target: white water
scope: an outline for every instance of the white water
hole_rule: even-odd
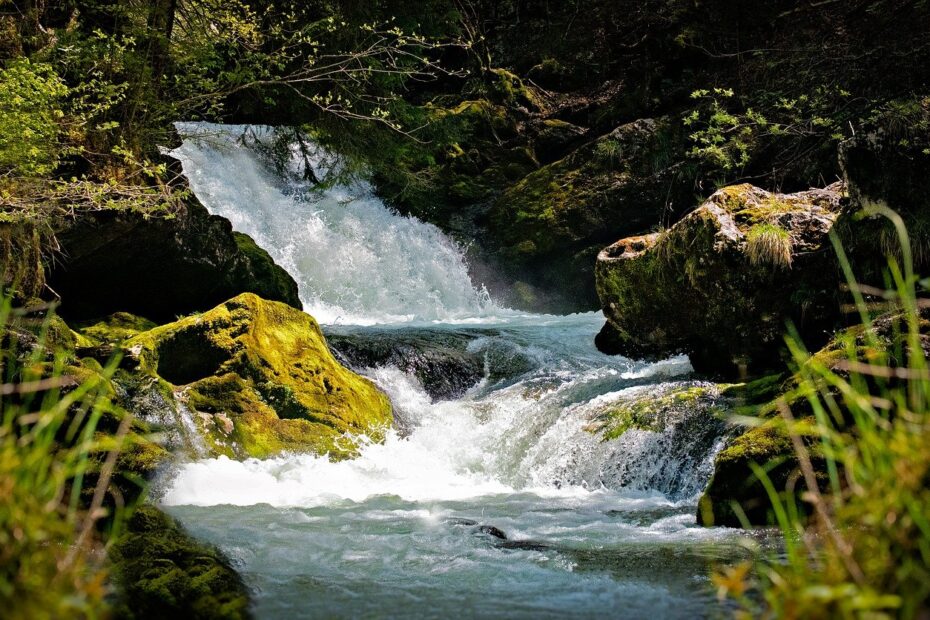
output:
[[[433,402],[415,378],[391,366],[363,369],[391,397],[399,430],[390,432],[385,442],[365,445],[356,459],[334,463],[324,456],[287,455],[265,460],[206,459],[182,465],[167,485],[162,501],[196,533],[221,545],[241,566],[249,583],[259,589],[258,615],[389,616],[507,615],[524,617],[619,614],[634,617],[657,611],[668,618],[709,614],[713,598],[707,585],[705,560],[732,554],[714,546],[733,539],[726,531],[697,528],[694,522],[695,499],[712,472],[712,458],[720,446],[718,423],[684,410],[661,432],[633,430],[608,443],[585,428],[610,406],[634,398],[651,398],[673,388],[691,371],[686,357],[652,365],[601,355],[592,340],[603,319],[598,312],[564,317],[523,315],[496,306],[470,281],[461,249],[433,226],[392,213],[362,184],[316,192],[269,172],[254,152],[236,141],[244,128],[182,123],[184,145],[175,151],[199,198],[212,211],[230,219],[235,229],[248,233],[297,279],[306,309],[330,328],[359,339],[391,337],[363,326],[390,322],[401,335],[409,324],[428,325],[439,340],[452,325],[473,335],[466,349],[484,360],[485,378],[460,399]],[[504,549],[460,523],[462,518],[503,528],[511,539],[545,541],[544,549]],[[686,567],[655,567],[672,551]]]
[[[461,249],[434,226],[412,218],[398,216],[373,195],[368,184],[338,185],[318,192],[298,180],[302,160],[294,154],[292,176],[287,183],[268,170],[254,150],[242,144],[241,139],[249,127],[180,122],[178,131],[189,138],[171,154],[180,160],[197,196],[211,212],[229,218],[235,230],[249,235],[296,279],[305,310],[324,324],[344,323],[365,324],[439,320],[446,321],[491,315],[500,312],[482,289],[472,286]],[[325,176],[321,166],[326,153],[318,152],[312,161],[318,176]],[[272,133],[267,129],[251,127],[248,136],[268,139]]]

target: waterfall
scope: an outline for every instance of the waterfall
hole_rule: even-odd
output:
[[[273,140],[274,132],[271,128],[178,122],[177,128],[185,142],[170,154],[180,160],[194,193],[211,212],[228,218],[236,230],[248,234],[296,279],[305,310],[324,324],[367,324],[421,321],[452,321],[500,312],[483,289],[472,285],[461,248],[434,226],[411,217],[400,216],[376,197],[367,183],[359,181],[316,188],[295,173],[286,178],[270,168],[260,152],[243,141],[244,135],[257,142]],[[324,177],[329,158],[323,149],[315,148],[310,163],[318,177]],[[292,152],[291,171],[298,174],[305,161],[296,148]]]

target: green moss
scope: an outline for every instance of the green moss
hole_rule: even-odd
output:
[[[119,344],[140,333],[154,328],[156,324],[144,318],[124,312],[118,312],[104,319],[94,323],[78,327],[78,333],[85,338],[94,343],[101,344]]]
[[[193,410],[201,414],[202,428],[215,451],[236,456],[265,456],[286,450],[347,453],[354,449],[351,440],[337,441],[345,433],[380,440],[392,421],[390,402],[370,381],[347,370],[333,358],[314,319],[281,303],[265,301],[252,294],[243,294],[207,312],[153,329],[126,341],[125,346],[138,349],[142,371],[171,382]]]
[[[210,620],[229,620],[249,618],[249,594],[244,584],[225,557],[216,549],[192,539],[175,520],[152,506],[141,506],[135,510],[128,523],[127,531],[111,549],[109,555],[113,565],[113,575],[118,587],[117,613],[121,617],[135,620],[171,618],[184,618]]]
[[[718,395],[717,387],[707,386],[685,386],[657,395],[651,392],[642,397],[622,402],[610,407],[598,416],[595,424],[588,429],[600,431],[605,441],[618,438],[630,429],[635,429],[659,432],[665,429],[669,414],[684,409],[693,409],[713,403]]]

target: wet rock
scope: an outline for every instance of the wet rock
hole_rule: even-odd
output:
[[[656,490],[675,500],[692,497],[703,489],[712,474],[712,458],[728,431],[726,418],[735,403],[723,394],[726,386],[704,382],[676,382],[629,388],[615,398],[603,401],[590,411],[591,420],[584,430],[598,435],[609,455],[598,468],[599,481],[610,489]]]
[[[108,552],[117,589],[115,604],[117,615],[124,618],[147,619],[174,617],[243,620],[251,617],[249,591],[226,557],[214,547],[194,540],[174,519],[153,506],[144,505],[137,508],[129,519],[126,532]]]
[[[495,526],[487,525],[481,525],[474,529],[475,533],[506,541],[508,538],[504,532]]]
[[[480,381],[484,373],[484,358],[480,352],[469,350],[469,344],[480,337],[481,333],[459,331],[406,329],[368,329],[360,333],[331,330],[327,335],[327,341],[337,357],[341,362],[357,370],[386,366],[393,366],[417,378],[430,397],[437,400],[452,399],[459,397]]]
[[[167,394],[188,412],[211,452],[236,457],[265,457],[285,450],[350,455],[356,447],[348,436],[362,434],[377,442],[393,421],[389,399],[368,380],[344,368],[333,357],[314,318],[282,303],[263,300],[248,292],[199,315],[189,317],[140,333],[123,342],[123,348],[138,351],[139,367],[134,373],[152,378],[158,387],[154,395]],[[151,389],[137,392],[143,403],[152,400]]]
[[[596,268],[598,294],[611,329],[597,340],[607,351],[654,361],[678,353],[687,353],[697,371],[725,377],[739,377],[780,366],[783,337],[788,320],[794,322],[807,343],[818,347],[840,318],[836,295],[840,276],[827,237],[843,205],[844,189],[840,184],[793,194],[774,194],[747,184],[725,188],[667,231],[622,239],[599,253]]]

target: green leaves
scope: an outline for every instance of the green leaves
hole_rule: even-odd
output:
[[[62,148],[59,136],[61,130],[60,121],[64,115],[61,102],[68,94],[69,90],[50,65],[42,63],[33,64],[28,59],[20,59],[0,71],[0,174],[9,175],[35,176],[50,173],[57,164]]]

